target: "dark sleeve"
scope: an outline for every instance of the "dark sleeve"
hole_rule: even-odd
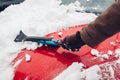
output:
[[[94,47],[101,42],[109,37],[110,37],[116,33],[120,31],[120,0],[116,0],[116,2],[112,4],[109,8],[100,15],[92,22],[87,26],[81,30],[80,35],[81,33],[81,37],[84,42],[91,47]]]

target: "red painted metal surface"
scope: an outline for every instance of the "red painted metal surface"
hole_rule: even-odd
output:
[[[72,52],[62,49],[64,48],[58,47],[60,48],[55,48],[43,46],[34,50],[29,50],[25,49],[20,52],[18,56],[17,56],[13,62],[14,65],[19,61],[21,60],[20,64],[18,64],[15,68],[15,73],[14,80],[26,80],[24,79],[33,80],[52,80],[57,76],[69,66],[74,62],[83,62],[81,63],[85,64],[85,68],[88,68],[96,64],[100,64],[113,61],[117,59],[114,55],[110,56],[110,58],[105,60],[101,60],[100,58],[95,58],[95,56],[92,56],[90,52],[91,50],[91,48],[86,45],[82,47],[79,52]],[[120,34],[120,33],[117,33],[117,34],[110,38],[106,40],[97,46],[96,49],[102,54],[106,54],[108,50],[110,50],[114,52],[119,46]],[[74,33],[79,30],[81,30],[81,28],[87,26],[85,25],[78,25],[80,26],[69,27],[71,28],[60,30],[62,31],[55,32],[47,35],[45,36],[50,37],[52,36],[57,39],[61,39],[67,35],[73,34]],[[31,56],[31,59],[28,63],[25,59],[25,55],[27,54]],[[58,35],[59,32],[62,32],[63,34],[62,36]],[[111,45],[110,42],[114,42],[115,44],[116,45]]]

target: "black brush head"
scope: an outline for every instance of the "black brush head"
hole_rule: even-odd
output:
[[[21,42],[27,37],[21,30],[18,35],[16,37],[14,41],[17,42]]]

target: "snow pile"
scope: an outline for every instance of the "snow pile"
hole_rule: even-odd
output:
[[[108,59],[109,59],[109,58],[112,54],[112,53],[109,49],[108,52],[103,54],[104,53],[100,52],[96,49],[91,49],[91,55],[95,56],[96,58],[100,58],[101,60]]]
[[[105,53],[101,51],[101,52],[96,49],[91,49],[91,53],[90,51],[91,55],[95,56],[95,58],[93,59],[99,58],[103,59],[102,60],[111,58],[109,57],[112,56],[119,58],[120,58],[120,48],[118,48],[114,51],[109,50]]]
[[[32,36],[43,36],[48,33],[53,32],[66,27],[76,25],[87,23],[88,23],[95,19],[97,17],[93,14],[82,13],[78,13],[74,10],[83,9],[82,7],[78,7],[78,5],[81,5],[77,2],[73,3],[75,4],[65,5],[60,5],[61,1],[59,0],[26,0],[26,1],[18,5],[12,5],[9,7],[4,11],[0,13],[0,25],[1,23],[0,34],[1,38],[0,39],[0,50],[1,54],[0,59],[0,80],[12,80],[13,76],[13,68],[12,70],[9,66],[10,63],[20,51],[22,49],[26,47],[29,49],[36,49],[38,46],[34,43],[29,43],[31,42],[25,43],[15,43],[14,40],[16,36],[19,32],[21,29],[26,34]],[[11,77],[6,77],[6,76],[10,76]]]
[[[28,54],[26,54],[25,57],[26,62],[29,62],[31,60],[31,56]]]
[[[92,49],[91,52],[92,55],[97,57],[101,56],[99,54],[99,51],[96,49]]]
[[[0,77],[1,75],[0,79],[3,80],[13,80],[14,74],[13,70],[11,66],[6,66],[2,69],[0,69],[1,73],[0,71]]]
[[[120,58],[120,49],[116,49],[115,51],[116,57]]]
[[[100,69],[98,65],[96,65],[85,70],[82,70],[84,65],[81,63],[77,63],[77,62],[73,64],[64,71],[57,77],[53,80],[100,80],[101,77],[102,76],[97,73],[100,72]]]
[[[103,59],[102,60],[111,58],[109,57],[112,56],[119,58],[120,58],[120,48],[118,48],[114,51],[108,50],[107,53],[101,52],[96,49],[91,49],[91,53],[90,51],[91,55],[95,56],[95,58],[93,59],[99,58]]]
[[[81,63],[76,63],[78,62],[74,63],[65,70],[58,76],[55,78],[53,79],[56,80],[116,80],[116,78],[114,77],[119,76],[120,71],[119,73],[120,66],[119,68],[120,64],[120,59],[118,59],[118,60],[106,63],[99,65],[95,65],[87,69],[84,69],[84,67],[85,65]]]
[[[93,66],[87,69],[79,74],[79,80],[100,80],[101,77],[102,76],[97,73],[100,72],[100,69],[98,65],[94,65],[96,66]],[[92,74],[91,75],[91,73],[92,73]]]
[[[113,56],[113,51],[109,50],[108,50],[107,54],[111,56],[112,54]]]
[[[81,75],[79,75],[82,70],[82,69],[84,65],[85,64],[74,62],[76,63],[74,63],[70,66],[57,77],[53,80],[74,80],[72,79],[76,80],[79,80],[79,76]]]
[[[104,54],[100,56],[104,59],[109,59],[109,56],[106,54]]]
[[[116,67],[116,69],[118,69],[116,65],[114,66],[114,64],[116,64],[116,61],[115,62],[114,61],[109,63],[104,63],[104,64],[99,65],[100,68],[102,70],[99,72],[99,75],[101,75],[101,79],[100,80],[116,80],[115,76],[117,75],[115,74],[117,71],[113,68]],[[113,63],[113,64],[112,64]],[[113,67],[114,66],[114,67]]]

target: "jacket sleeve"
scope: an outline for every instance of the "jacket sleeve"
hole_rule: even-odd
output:
[[[120,0],[116,0],[115,3],[114,3],[105,11],[100,15],[92,22],[82,29],[80,33],[82,39],[85,43],[91,47],[94,47],[101,42],[109,37],[110,37],[116,33],[120,31]]]

